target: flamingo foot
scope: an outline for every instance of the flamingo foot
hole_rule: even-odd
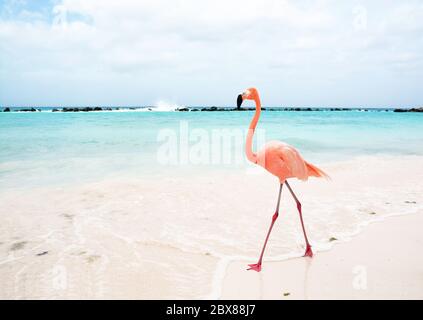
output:
[[[313,252],[310,245],[308,243],[306,249],[304,256],[304,257],[308,257],[312,258],[313,256]]]
[[[261,263],[256,263],[258,264],[251,264],[247,265],[250,267],[246,270],[253,270],[259,272],[261,271]]]

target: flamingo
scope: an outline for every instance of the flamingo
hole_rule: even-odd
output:
[[[253,163],[261,166],[270,173],[279,179],[279,192],[275,212],[272,217],[271,221],[259,259],[256,264],[249,264],[248,270],[261,271],[263,255],[271,232],[274,224],[278,217],[282,190],[283,185],[285,184],[296,203],[299,215],[306,246],[304,257],[312,257],[313,253],[311,246],[308,240],[302,215],[301,203],[286,179],[295,178],[306,182],[309,176],[329,178],[327,174],[317,167],[305,161],[297,150],[293,147],[281,141],[273,141],[267,142],[263,148],[257,153],[253,152],[252,147],[253,135],[261,113],[261,104],[258,91],[254,88],[249,88],[237,97],[237,108],[240,109],[241,105],[244,100],[253,100],[256,105],[255,113],[250,124],[246,140],[245,151],[247,159]]]

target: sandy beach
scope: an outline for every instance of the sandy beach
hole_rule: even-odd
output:
[[[422,232],[423,220],[423,211],[416,214],[398,217],[392,217],[382,223],[376,223],[371,225],[361,234],[355,237],[352,241],[335,245],[333,249],[327,252],[320,252],[311,259],[307,258],[296,258],[281,262],[268,262],[260,274],[245,270],[248,261],[239,261],[231,263],[228,268],[223,287],[222,299],[274,299],[278,300],[301,299],[423,299],[423,258],[420,253],[423,242]]]
[[[286,192],[282,194],[281,215],[276,224],[266,252],[264,267],[260,274],[245,271],[246,264],[255,262],[274,209],[278,184],[273,177],[253,167],[231,172],[214,172],[190,177],[176,176],[156,180],[143,177],[112,177],[93,183],[63,186],[35,187],[28,190],[11,188],[0,192],[0,299],[99,299],[116,298],[141,299],[158,298],[162,299],[215,298],[231,299],[254,298],[276,299],[377,298],[423,298],[423,262],[419,254],[423,238],[421,234],[423,181],[422,159],[418,156],[398,157],[366,157],[321,165],[332,177],[331,181],[312,179],[306,183],[292,181],[291,185],[301,197],[306,225],[315,254],[313,260],[300,258],[305,249],[295,204]],[[363,287],[363,276],[366,289],[354,289],[353,282]]]

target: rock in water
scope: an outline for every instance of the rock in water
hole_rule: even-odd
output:
[[[394,112],[423,112],[423,107],[418,107],[420,108],[403,109],[398,109],[400,108],[394,109]]]
[[[23,108],[25,109],[21,109],[18,111],[23,112],[34,112],[38,111],[34,108]]]

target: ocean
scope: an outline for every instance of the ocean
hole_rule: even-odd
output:
[[[0,112],[0,187],[28,187],[36,185],[61,184],[94,180],[110,175],[173,175],[194,173],[199,175],[204,170],[233,170],[244,168],[246,164],[243,153],[245,133],[254,112],[141,112],[137,111],[72,113],[53,112],[40,112]],[[278,111],[263,111],[256,133],[258,143],[274,139],[284,141],[296,147],[308,161],[318,163],[349,159],[364,155],[423,155],[423,115],[418,113],[399,113],[380,111],[306,111],[302,112]],[[177,145],[168,152],[177,154],[166,161],[158,159],[162,148],[172,137]],[[213,132],[234,139],[226,143],[213,140]],[[189,155],[196,151],[191,149],[200,143],[200,159],[192,160]]]

